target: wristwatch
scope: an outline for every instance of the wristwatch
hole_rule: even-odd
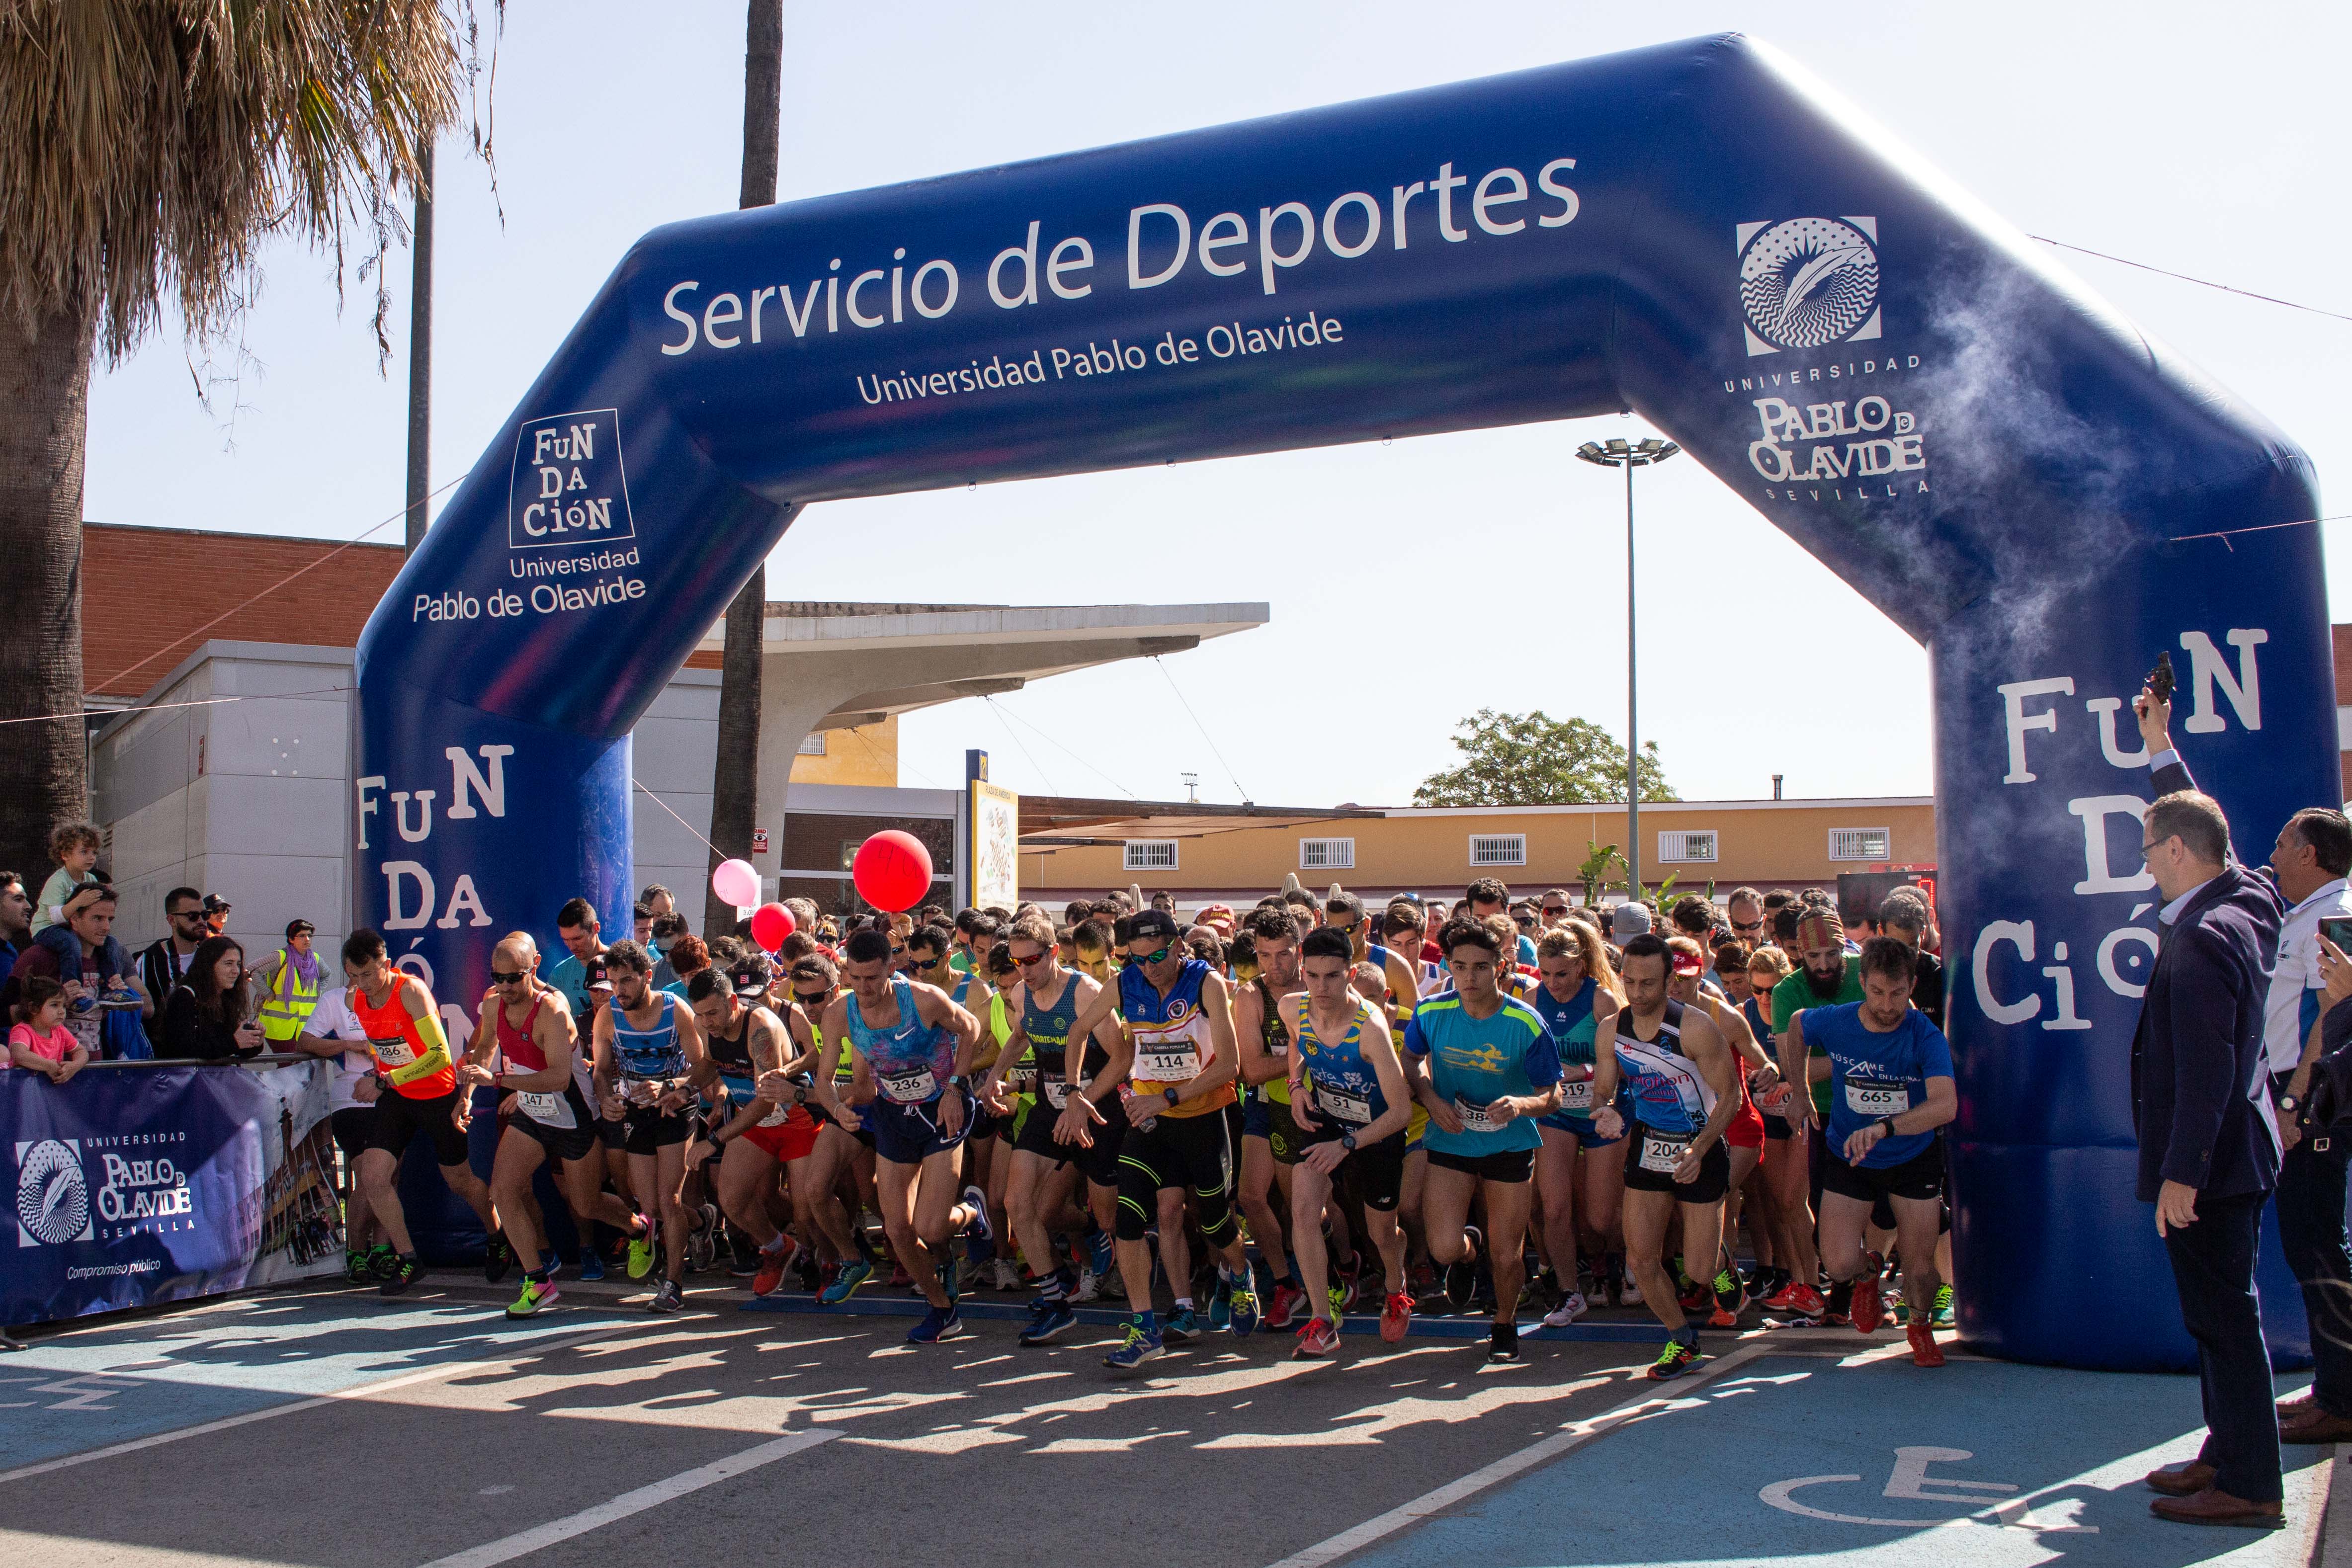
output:
[[[1342,1134],[1339,1141],[1345,1151],[1354,1152],[1358,1146],[1356,1136],[1352,1131],[1347,1131]]]
[[[1890,1116],[1879,1118],[1879,1124],[1884,1137],[1890,1137],[1899,1135],[1894,1124],[1894,1119]]]
[[[2277,1109],[2291,1115],[2294,1114],[2301,1109],[2302,1102],[2299,1098],[2291,1092],[2279,1094],[2275,1102]]]
[[[1178,1089],[1172,1086],[1163,1090],[1161,1093],[1169,1109],[1173,1110],[1180,1103],[1180,1092]]]

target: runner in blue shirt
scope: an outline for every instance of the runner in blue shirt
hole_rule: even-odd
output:
[[[1612,1016],[1622,999],[1599,983],[1604,974],[1614,988],[1614,974],[1588,965],[1584,935],[1566,925],[1546,932],[1537,942],[1539,985],[1525,998],[1547,1027],[1562,1065],[1561,1107],[1538,1120],[1542,1143],[1535,1166],[1536,1186],[1543,1207],[1543,1239],[1560,1293],[1557,1305],[1544,1317],[1545,1326],[1567,1326],[1586,1312],[1588,1303],[1580,1287],[1576,1197],[1581,1163],[1586,1217],[1595,1233],[1605,1238],[1616,1231],[1622,1201],[1626,1145],[1623,1137],[1603,1138],[1591,1124],[1592,1079],[1597,1016]]]
[[[1781,1045],[1784,1063],[1802,1062],[1809,1050],[1825,1054],[1832,1067],[1826,1158],[1822,1163],[1821,1250],[1823,1267],[1833,1280],[1853,1282],[1852,1318],[1858,1331],[1871,1333],[1880,1322],[1882,1259],[1864,1249],[1864,1228],[1876,1198],[1885,1197],[1895,1211],[1913,1358],[1922,1367],[1944,1364],[1930,1322],[1939,1281],[1934,1260],[1941,1222],[1945,1167],[1938,1130],[1957,1115],[1956,1085],[1948,1041],[1931,1019],[1910,1005],[1915,977],[1913,950],[1896,938],[1878,936],[1865,942],[1859,962],[1864,996],[1861,1002],[1807,1009],[1793,1016]],[[1811,1106],[1801,1095],[1788,1108],[1792,1120],[1807,1120]]]
[[[1486,1247],[1496,1301],[1488,1359],[1507,1362],[1517,1359],[1516,1309],[1523,1281],[1523,1246],[1531,1201],[1530,1176],[1540,1140],[1537,1119],[1559,1108],[1561,1069],[1550,1034],[1534,1010],[1502,991],[1517,936],[1507,916],[1450,920],[1438,937],[1454,989],[1421,1001],[1405,1033],[1405,1066],[1412,1089],[1431,1118],[1423,1139],[1429,1158],[1423,1202],[1424,1228],[1433,1258],[1447,1267],[1448,1294],[1467,1301],[1480,1249],[1478,1235],[1466,1225],[1473,1196],[1483,1197],[1487,1218]]]

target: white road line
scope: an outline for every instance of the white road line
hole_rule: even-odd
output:
[[[448,1363],[315,1396],[0,1472],[0,1485],[336,1403],[362,1398],[408,1385],[507,1364],[545,1353],[655,1325],[631,1322],[520,1346],[510,1356]]]
[[[1764,1354],[1788,1354],[1786,1347],[1760,1341],[1741,1346],[1671,1385],[1642,1391],[1595,1418],[1576,1425],[1276,1563],[1270,1568],[1323,1568],[1372,1543],[1546,1461],[1566,1456],[1643,1412],[1685,1398],[1691,1391]]]
[[[423,1568],[490,1568],[756,1469],[841,1436],[838,1429],[814,1428],[795,1432],[621,1495],[595,1506],[527,1531],[431,1562]]]

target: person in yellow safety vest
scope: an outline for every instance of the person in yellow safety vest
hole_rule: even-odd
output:
[[[259,1021],[270,1049],[275,1051],[291,1044],[300,1035],[317,1004],[322,988],[322,966],[312,952],[315,926],[307,920],[296,919],[286,927],[286,945],[260,972],[266,991],[258,1009]]]

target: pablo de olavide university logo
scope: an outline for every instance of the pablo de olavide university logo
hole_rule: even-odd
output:
[[[21,1247],[57,1245],[92,1239],[92,1215],[78,1141],[50,1139],[15,1145],[18,1168],[16,1203],[18,1243]]]
[[[1876,219],[1864,215],[1840,218],[1811,217],[1741,224],[1735,227],[1747,347],[1750,357],[1881,337]]]

